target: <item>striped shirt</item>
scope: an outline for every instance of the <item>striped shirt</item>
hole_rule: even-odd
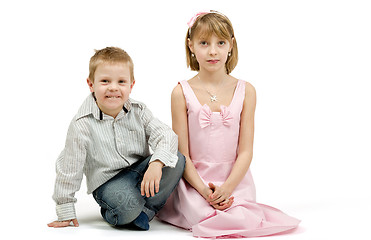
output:
[[[175,167],[178,159],[177,155],[178,143],[177,137],[170,127],[153,117],[152,113],[144,104],[129,98],[118,115],[114,118],[103,113],[98,107],[92,94],[86,98],[86,99],[71,122],[68,131],[64,150],[60,154],[56,163],[56,179],[53,197],[56,203],[56,210],[59,221],[67,220],[76,218],[74,206],[76,201],[75,194],[79,189],[83,178],[83,174],[85,174],[87,183],[88,194],[92,193],[98,187],[113,177],[123,169],[144,158],[150,156],[150,151],[149,147],[154,151],[150,161],[159,160],[169,167]]]

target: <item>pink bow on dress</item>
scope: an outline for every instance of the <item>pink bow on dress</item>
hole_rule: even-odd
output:
[[[211,110],[207,104],[205,104],[201,109],[199,115],[199,123],[202,129],[210,125],[211,121],[211,115],[213,114]],[[222,105],[220,114],[222,118],[222,121],[225,126],[230,126],[233,118],[231,115],[230,111],[227,107]]]

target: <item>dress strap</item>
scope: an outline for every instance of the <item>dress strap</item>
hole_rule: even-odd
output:
[[[239,79],[238,82],[238,90],[240,97],[242,94],[242,100],[244,100],[245,96],[245,90],[246,82],[243,80]]]
[[[245,97],[245,90],[246,82],[242,80],[239,79],[237,83],[237,84],[234,95],[235,95],[233,99],[230,107],[236,109],[234,110],[240,113],[242,110]]]
[[[190,105],[193,101],[192,102],[193,91],[190,86],[188,82],[186,80],[182,80],[184,81],[179,82],[182,88],[184,96],[186,101],[187,109],[189,109]]]

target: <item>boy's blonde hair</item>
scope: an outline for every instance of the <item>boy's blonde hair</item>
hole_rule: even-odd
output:
[[[224,15],[215,11],[210,11],[212,12],[202,14],[198,16],[193,25],[188,29],[185,43],[186,49],[187,67],[189,67],[195,71],[199,71],[199,64],[194,56],[192,58],[192,53],[190,49],[188,44],[188,40],[192,41],[193,37],[197,34],[200,34],[202,37],[207,38],[214,34],[220,38],[225,39],[229,42],[232,47],[232,49],[225,65],[227,74],[231,73],[237,64],[238,60],[238,52],[236,39],[234,35],[234,31],[231,23],[229,19]]]
[[[128,53],[122,49],[117,47],[106,47],[106,48],[99,50],[95,50],[95,54],[91,57],[89,64],[89,77],[90,81],[94,82],[94,75],[96,70],[99,65],[100,64],[104,63],[115,64],[120,63],[127,64],[129,68],[130,72],[130,76],[131,84],[134,80],[134,65],[132,60]]]

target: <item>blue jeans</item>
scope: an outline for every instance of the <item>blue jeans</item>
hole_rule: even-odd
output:
[[[173,190],[174,190],[183,174],[185,163],[185,157],[178,152],[178,161],[175,168],[164,167],[162,170],[162,177],[160,183],[160,191],[155,196],[151,197],[142,196],[141,194],[140,187],[143,176],[148,167],[150,156],[143,160],[136,163],[129,167],[124,169],[114,177],[99,187],[93,192],[93,196],[97,203],[100,204],[102,217],[109,223],[115,226],[120,226],[130,223],[137,218],[142,211],[147,214],[149,220],[152,220],[156,213],[163,207]]]

